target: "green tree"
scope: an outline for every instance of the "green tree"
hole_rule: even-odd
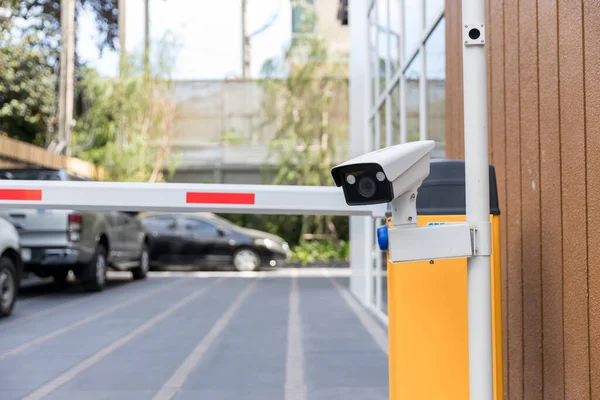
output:
[[[39,31],[44,31],[46,38],[46,43],[52,47],[57,48],[60,37],[60,10],[61,0],[3,0],[3,7],[11,8],[15,13],[15,18],[22,18],[30,21],[25,29]],[[116,49],[118,42],[118,0],[76,0],[76,19],[80,11],[85,7],[93,11],[95,18],[97,31],[99,36],[98,45],[101,50],[105,48]]]
[[[13,10],[11,21],[0,23],[0,132],[23,141],[41,145],[47,145],[47,134],[57,128],[53,122],[56,112],[57,77],[59,69],[60,31],[60,0],[3,0],[1,6]],[[85,6],[94,13],[99,36],[98,45],[99,49],[116,49],[118,42],[118,0],[77,0],[76,18]],[[78,77],[84,66],[79,62],[76,54],[76,70]]]
[[[0,28],[0,131],[5,135],[30,143],[43,144],[45,135],[52,127],[52,117],[54,113],[55,86],[57,81],[55,70],[52,64],[53,56],[52,51],[42,44],[43,36],[40,32],[27,32],[20,36],[12,36],[8,29],[11,24],[5,24],[6,29]]]
[[[169,79],[167,66],[172,65],[172,54],[168,52],[175,47],[172,42],[165,41],[159,47],[164,50],[157,52],[159,58],[150,75],[146,75],[141,64],[141,57],[127,57],[128,63],[122,75],[117,78],[100,77],[94,69],[85,69],[80,86],[83,96],[84,112],[78,119],[74,131],[74,155],[105,168],[108,173],[107,179],[118,181],[147,181],[156,182],[164,179],[163,172],[172,173],[177,159],[170,151],[174,125],[175,101],[170,95],[173,82]]]
[[[263,73],[265,77],[262,81],[265,93],[263,107],[266,124],[275,126],[275,137],[270,141],[269,158],[276,162],[278,170],[273,184],[321,185],[331,185],[330,168],[337,157],[340,144],[344,142],[346,132],[342,126],[330,123],[334,110],[339,107],[339,102],[347,101],[347,81],[343,72],[344,64],[339,63],[329,54],[327,44],[318,34],[313,34],[311,29],[305,29],[310,33],[297,35],[282,60],[268,60],[263,67]],[[332,216],[303,218],[302,237],[321,236],[327,231],[329,235],[337,236]],[[310,27],[315,25],[316,18],[310,7],[305,8],[303,15],[303,23]],[[283,79],[276,78],[287,73],[287,77]]]

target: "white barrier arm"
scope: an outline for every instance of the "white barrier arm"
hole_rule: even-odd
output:
[[[334,187],[316,186],[202,184],[148,183],[116,182],[35,181],[1,180],[0,185],[0,208],[71,209],[86,211],[149,211],[192,212],[205,211],[225,213],[270,214],[284,214],[339,215],[344,216],[357,215],[377,217],[385,217],[386,204],[357,207],[350,207],[346,204],[342,190]]]

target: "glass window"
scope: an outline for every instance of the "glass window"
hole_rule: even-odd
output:
[[[416,141],[420,139],[419,130],[419,102],[420,98],[419,91],[419,83],[420,75],[419,71],[420,59],[420,55],[417,55],[412,61],[405,73],[406,90],[405,94],[406,104],[406,117],[407,141]]]
[[[170,215],[154,215],[150,216],[142,217],[142,223],[151,229],[158,229],[167,230],[173,228],[176,224],[176,220],[174,216]]]
[[[383,93],[386,87],[386,61],[388,58],[388,46],[387,23],[388,10],[387,9],[387,0],[377,0],[377,22],[378,36],[377,53],[379,68],[379,76],[380,80],[379,89],[379,94]]]
[[[380,125],[379,134],[379,144],[378,148],[382,148],[387,146],[386,139],[386,104],[388,100],[389,102],[389,98],[386,98],[386,99],[379,109],[379,127]]]
[[[375,113],[373,128],[373,138],[372,145],[374,150],[377,149],[381,148],[380,143],[381,145],[381,123],[380,119],[379,108],[376,114]]]
[[[370,120],[369,125],[371,136],[371,144],[373,147],[373,149],[376,149],[377,142],[377,138],[375,126],[376,126],[376,120],[375,122],[376,117],[374,117]]]
[[[388,314],[388,299],[387,272],[387,263],[388,251],[381,251],[381,272],[380,276],[381,282],[381,309],[383,313]]]
[[[80,176],[75,174],[67,174],[67,180],[74,181],[90,181],[90,179],[83,177]]]
[[[390,77],[394,76],[400,65],[400,37],[401,39],[400,30],[401,25],[400,22],[400,4],[399,0],[390,0],[389,7],[389,18],[390,24],[389,28],[390,40]]]
[[[404,45],[404,59],[411,55],[419,45],[423,34],[422,13],[422,0],[404,0],[404,37],[405,38]]]
[[[198,219],[190,218],[186,218],[184,221],[184,226],[186,230],[190,230],[199,233],[212,234],[217,232],[217,228],[211,224]]]
[[[426,24],[429,28],[435,21],[435,18],[441,13],[444,7],[445,0],[426,0],[425,8],[426,10]]]
[[[57,181],[62,180],[61,176],[59,171],[55,170],[35,169],[4,169],[0,171],[0,179],[15,180],[45,180]]]
[[[313,7],[314,3],[314,0],[292,0],[292,33],[300,33],[313,32],[315,28],[313,17],[312,9],[308,7]]]
[[[432,154],[433,157],[445,157],[445,47],[445,19],[442,19],[435,28],[425,45],[427,86],[427,111],[428,139],[436,141],[436,148]]]
[[[377,32],[377,27],[375,15],[375,7],[372,7],[369,14],[369,26],[370,30],[369,45],[370,71],[371,77],[371,85],[372,99],[371,106],[375,104],[377,99],[376,90],[376,82],[378,70],[376,42]]]
[[[381,268],[381,251],[377,243],[375,243],[372,249],[372,256],[373,260],[372,267],[372,282],[373,286],[372,295],[372,304],[377,306],[377,300],[380,295],[381,288],[378,283],[378,279],[380,274]],[[380,225],[379,220],[374,220],[374,227],[376,233],[377,229]]]
[[[392,90],[390,95],[391,107],[391,123],[392,135],[391,133],[392,143],[389,144],[399,144],[401,141],[401,135],[400,131],[401,127],[400,114],[400,85],[401,84],[397,83]]]

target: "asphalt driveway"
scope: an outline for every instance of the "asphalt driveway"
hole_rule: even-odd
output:
[[[252,399],[269,400],[339,399],[352,400],[388,399],[387,337],[385,329],[347,292],[348,281],[345,270],[298,270],[294,269],[241,274],[234,272],[152,272],[147,280],[133,282],[128,274],[111,273],[109,289],[97,294],[85,293],[74,283],[59,291],[47,283],[34,284],[23,290],[12,316],[0,321],[0,399],[91,399],[131,400],[140,399]]]

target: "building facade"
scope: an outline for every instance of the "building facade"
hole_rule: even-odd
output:
[[[435,159],[446,157],[446,91],[445,87],[446,73],[446,29],[443,0],[376,0],[349,2],[349,21],[352,49],[350,56],[350,114],[351,154],[355,156],[367,151],[409,141],[432,139],[437,143],[432,155]],[[353,216],[351,227],[354,240],[365,242],[354,248],[352,271],[357,278],[352,280],[353,291],[385,322],[387,318],[387,287],[386,267],[382,253],[377,249],[373,234],[381,222]]]
[[[489,159],[496,169],[502,224],[503,328],[506,399],[600,399],[600,157],[600,79],[600,2],[593,0],[487,0],[486,43],[488,58]],[[350,67],[351,153],[355,155],[391,144],[420,139],[433,139],[437,143],[435,157],[460,158],[464,157],[462,69],[462,13],[460,0],[353,0],[348,6],[351,43]],[[386,322],[385,272],[374,240],[376,224],[369,218],[353,217],[351,221],[351,239],[361,244],[353,247],[351,291]]]

